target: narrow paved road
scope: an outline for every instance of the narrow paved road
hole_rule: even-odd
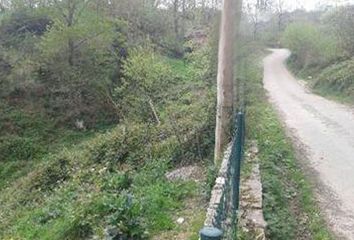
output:
[[[264,87],[268,92],[270,100],[276,107],[281,117],[298,145],[307,154],[306,165],[315,177],[317,184],[315,191],[327,219],[334,232],[338,235],[338,239],[354,239],[354,109],[348,107],[326,99],[311,93],[292,76],[287,69],[284,62],[290,55],[290,51],[283,49],[277,49],[264,59]]]

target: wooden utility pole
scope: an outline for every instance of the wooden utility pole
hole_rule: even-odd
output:
[[[233,117],[234,99],[234,81],[233,77],[234,67],[234,47],[236,28],[238,25],[239,18],[235,15],[240,14],[240,10],[242,6],[242,0],[224,0],[223,4],[221,24],[219,44],[218,63],[217,86],[217,113],[216,120],[215,143],[215,164],[219,165],[221,159],[223,154],[223,150],[230,140],[231,130],[231,125]]]

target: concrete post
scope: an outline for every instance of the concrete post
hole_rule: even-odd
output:
[[[200,240],[221,240],[222,238],[223,232],[219,229],[212,227],[204,227],[200,232]]]

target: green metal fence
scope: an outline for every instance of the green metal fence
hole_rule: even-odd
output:
[[[204,228],[200,232],[200,240],[219,240],[224,239],[231,240],[236,239],[237,221],[237,215],[239,207],[239,199],[240,177],[241,165],[243,156],[245,139],[245,117],[243,112],[238,112],[236,116],[236,120],[232,142],[228,149],[220,170],[218,178],[216,179],[216,183],[213,189],[210,203]]]

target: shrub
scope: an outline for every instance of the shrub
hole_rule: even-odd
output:
[[[32,189],[36,189],[40,191],[44,190],[52,190],[55,188],[70,177],[69,173],[70,169],[69,160],[68,160],[64,158],[58,158],[40,171],[38,173],[32,181]]]
[[[341,94],[347,97],[351,97],[351,99],[354,99],[354,59],[344,61],[330,66],[326,68],[315,78],[314,87],[318,89],[321,89],[325,91],[334,93],[335,95]]]
[[[293,56],[299,68],[304,68],[309,67],[313,65],[322,65],[327,64],[338,57],[338,50],[337,43],[334,37],[330,35],[326,35],[321,32],[317,27],[311,24],[301,23],[293,23],[287,27],[282,37],[282,43],[287,47],[293,52]]]
[[[125,62],[123,68],[123,74],[124,76],[122,85],[115,89],[117,102],[121,107],[124,115],[128,118],[146,122],[152,121],[159,122],[159,111],[158,107],[160,102],[163,101],[162,95],[171,85],[173,78],[173,74],[170,67],[149,49],[139,48],[131,51],[128,58]]]
[[[43,35],[52,22],[49,17],[42,14],[37,13],[37,11],[28,11],[23,9],[14,12],[7,17],[8,18],[3,19],[2,23],[0,26],[0,43],[7,47],[19,47],[28,36],[32,35],[39,36]]]
[[[151,132],[152,137],[149,134],[149,130],[152,129],[151,126],[140,124],[133,123],[131,122],[129,127],[120,126],[108,133],[97,137],[97,138],[92,141],[92,145],[88,147],[90,152],[91,160],[95,163],[103,163],[109,166],[115,167],[118,164],[127,163],[133,163],[137,166],[143,164],[148,155],[146,151],[145,147],[149,142],[155,135]],[[152,140],[149,144],[153,144]]]
[[[11,136],[0,137],[0,161],[23,160],[32,160],[37,156],[42,153],[43,153],[44,150],[42,146],[34,141],[34,139],[13,135]]]
[[[119,195],[118,199],[114,200],[113,204],[105,205],[110,208],[108,212],[114,212],[108,216],[108,221],[111,226],[115,226],[118,230],[116,233],[112,234],[114,239],[135,239],[139,240],[143,239],[147,239],[145,231],[145,226],[142,221],[141,214],[141,207],[138,200],[134,198],[134,196],[127,192],[123,192]]]

